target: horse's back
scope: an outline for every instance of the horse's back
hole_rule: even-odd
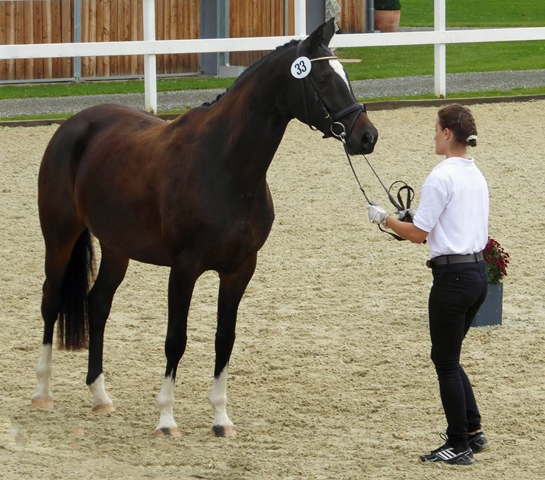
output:
[[[105,104],[88,108],[76,114],[64,122],[59,128],[50,141],[44,155],[42,162],[42,169],[46,168],[49,163],[57,173],[69,167],[68,162],[73,161],[78,162],[92,140],[98,136],[112,130],[135,131],[166,123],[165,121],[146,112],[125,106]]]

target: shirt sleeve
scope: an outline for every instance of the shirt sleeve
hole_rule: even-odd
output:
[[[412,223],[418,228],[429,233],[433,229],[437,222],[447,203],[447,191],[440,185],[432,184],[432,182],[426,181],[422,187],[421,196],[421,200],[415,216]]]

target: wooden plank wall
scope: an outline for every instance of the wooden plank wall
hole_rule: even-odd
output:
[[[234,38],[241,37],[273,36],[286,34],[290,35],[294,34],[294,0],[288,0],[288,31],[284,33],[285,25],[285,2],[281,0],[230,0],[230,36]],[[366,0],[340,0],[339,5],[341,8],[339,26],[343,33],[360,33],[365,32],[366,14]],[[230,54],[230,65],[246,66],[256,61],[267,52],[263,51],[238,52]]]
[[[284,0],[230,0],[230,19],[229,23],[230,37],[234,38],[245,37],[272,36],[284,35],[285,9],[285,4]],[[230,54],[229,59],[231,65],[246,66],[254,62],[266,53],[265,51],[256,51],[254,52],[234,52]],[[293,35],[294,27],[294,0],[290,0],[288,7],[289,22],[288,29]]]
[[[143,0],[82,0],[82,42],[109,41],[131,41],[143,39]],[[156,36],[157,40],[194,39],[200,37],[200,0],[156,0]],[[111,56],[109,57],[94,57],[82,58],[82,77],[98,77],[143,75],[143,56]],[[200,54],[184,54],[182,55],[158,55],[157,60],[157,74],[170,74],[200,71]]]
[[[73,37],[73,0],[28,0],[24,1],[6,1],[0,2],[0,44],[23,44],[71,42]],[[13,80],[59,78],[72,77],[72,59],[27,59],[23,60],[0,60],[0,80]]]
[[[364,33],[366,30],[366,0],[340,0],[339,5],[341,8],[339,24],[339,27],[343,33]]]
[[[0,1],[0,44],[47,43],[74,42],[74,0],[26,0],[22,1]],[[142,40],[143,36],[143,21],[142,0],[82,0],[82,13],[81,38],[82,42]],[[230,37],[276,36],[284,34],[285,4],[284,0],[230,0]],[[156,0],[156,39],[191,39],[200,37],[200,0]],[[73,59],[0,60],[0,80],[44,79],[73,77]],[[81,77],[89,78],[143,75],[143,56],[111,56],[107,57],[82,57],[81,62]],[[344,33],[365,32],[365,0],[340,0],[341,11],[339,25]],[[159,55],[157,61],[157,74],[169,74],[200,71],[200,56],[196,54],[182,55]],[[259,59],[266,51],[230,53],[230,65],[248,65]],[[294,0],[288,0],[288,34],[294,34]]]
[[[0,1],[0,44],[69,43],[74,41],[74,0],[27,0],[23,1]],[[142,0],[82,0],[81,42],[143,40],[143,17]],[[156,39],[191,39],[200,37],[200,0],[156,0]],[[61,59],[0,60],[0,80],[19,80],[65,78],[74,77],[73,58]],[[81,76],[90,78],[101,77],[143,75],[143,56],[112,56],[108,57],[81,57]],[[200,54],[185,54],[183,55],[160,55],[157,59],[157,74],[200,72]]]

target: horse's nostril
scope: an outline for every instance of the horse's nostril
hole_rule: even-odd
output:
[[[368,144],[373,144],[374,142],[374,137],[373,135],[369,133],[365,133],[363,137],[363,143]]]

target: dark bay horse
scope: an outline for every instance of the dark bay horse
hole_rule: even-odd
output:
[[[296,118],[320,130],[326,137],[342,132],[348,150],[353,154],[372,153],[378,133],[353,95],[346,73],[327,46],[334,33],[333,21],[324,24],[303,41],[292,41],[268,54],[247,69],[224,94],[211,103],[193,109],[169,123],[143,111],[114,105],[94,106],[73,116],[56,131],[45,152],[39,174],[39,214],[46,250],[42,308],[44,331],[42,351],[37,368],[38,386],[31,403],[38,408],[54,408],[50,387],[53,328],[58,321],[59,347],[74,350],[89,346],[87,383],[94,397],[94,412],[110,412],[115,409],[105,390],[103,370],[103,334],[115,292],[125,275],[130,259],[170,267],[168,294],[168,326],[165,347],[167,362],[164,382],[158,398],[161,413],[156,435],[180,436],[173,414],[176,368],[185,351],[188,309],[196,280],[204,271],[216,270],[220,278],[215,346],[216,352],[213,387],[210,399],[215,412],[213,431],[218,436],[232,436],[236,431],[226,412],[227,369],[234,342],[237,308],[256,267],[256,255],[268,237],[274,218],[273,204],[265,176],[290,120]],[[102,254],[98,274],[90,291],[93,253],[91,234],[99,240]]]

